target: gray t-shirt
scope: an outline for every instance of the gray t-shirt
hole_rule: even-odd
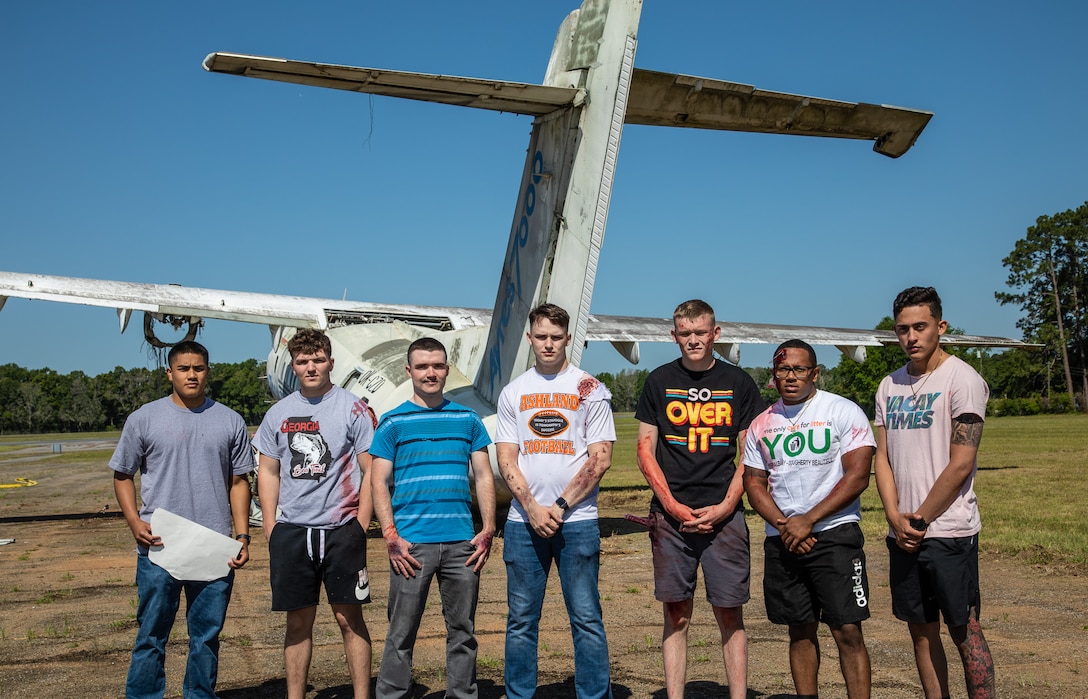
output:
[[[247,474],[254,469],[254,460],[244,420],[236,411],[209,399],[200,408],[193,410],[177,405],[169,396],[144,405],[129,416],[109,465],[114,471],[130,475],[140,472],[141,519],[149,522],[152,513],[160,507],[228,536],[232,531],[229,491],[234,476]]]
[[[339,526],[357,516],[362,475],[356,456],[369,450],[374,431],[374,416],[368,404],[348,391],[335,386],[319,398],[308,399],[296,391],[273,405],[266,414],[254,438],[254,445],[260,453],[280,461],[279,515],[277,521],[305,527],[328,529]]]

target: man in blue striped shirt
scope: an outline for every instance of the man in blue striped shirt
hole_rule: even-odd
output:
[[[413,649],[432,578],[437,577],[447,629],[447,698],[473,699],[477,696],[476,669],[477,643],[474,630],[480,571],[486,563],[495,531],[495,501],[493,477],[487,447],[491,441],[477,413],[444,397],[444,388],[450,371],[444,346],[434,338],[421,338],[409,345],[406,369],[414,391],[410,399],[382,416],[371,447],[374,506],[390,558],[389,626],[376,687],[377,699],[400,699],[411,695]],[[469,468],[473,473],[482,522],[481,531],[473,532]]]

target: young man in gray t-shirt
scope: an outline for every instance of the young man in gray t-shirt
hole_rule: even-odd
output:
[[[284,651],[288,699],[305,697],[312,645],[312,632],[322,582],[343,637],[345,654],[356,699],[367,698],[370,683],[371,643],[360,605],[370,602],[366,556],[366,532],[372,516],[369,451],[375,424],[374,414],[364,401],[331,382],[333,359],[330,339],[319,330],[301,329],[287,343],[300,389],[279,401],[266,414],[253,443],[259,453],[258,491],[269,552],[273,611],[287,612]]]
[[[187,340],[174,346],[169,353],[167,374],[172,386],[171,395],[144,405],[129,416],[110,464],[114,472],[114,489],[118,502],[138,546],[136,577],[139,600],[137,611],[138,630],[126,683],[126,696],[163,696],[165,689],[165,651],[183,590],[186,596],[189,649],[184,684],[186,697],[213,698],[218,664],[219,634],[223,626],[236,570],[248,562],[250,490],[247,475],[255,467],[245,423],[238,413],[206,397],[205,389],[208,372],[208,352],[201,344]],[[225,577],[210,581],[181,581],[148,559],[148,549],[162,543],[149,524],[152,514],[158,507],[228,536],[233,532],[240,543],[238,556],[228,562],[231,570]],[[141,508],[137,506],[135,475],[139,471]]]

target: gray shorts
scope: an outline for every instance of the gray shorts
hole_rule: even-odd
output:
[[[740,607],[750,600],[750,568],[749,535],[742,508],[738,508],[731,517],[717,525],[712,533],[706,534],[679,532],[679,524],[663,513],[651,512],[652,523],[649,534],[652,546],[655,583],[655,599],[665,603],[673,603],[693,599],[698,575],[698,566],[702,566],[707,600],[712,606],[724,608]]]

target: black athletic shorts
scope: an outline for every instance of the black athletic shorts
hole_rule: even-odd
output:
[[[329,604],[365,604],[371,602],[366,564],[366,535],[358,521],[353,519],[338,527],[331,529],[313,529],[281,522],[276,524],[268,543],[273,611],[291,611],[318,605],[322,580]]]
[[[858,523],[850,522],[814,534],[818,542],[810,552],[800,555],[789,552],[778,536],[767,536],[764,543],[765,561],[763,586],[768,619],[774,624],[799,625],[821,621],[833,627],[857,623],[869,618],[869,592],[863,547],[864,538]]]
[[[886,539],[889,552],[890,584],[894,617],[915,625],[939,621],[938,613],[942,614],[948,627],[965,627],[972,617],[977,620],[980,613],[980,599],[978,565],[978,536],[950,538],[925,538],[916,553],[909,553],[900,548],[892,537]]]

